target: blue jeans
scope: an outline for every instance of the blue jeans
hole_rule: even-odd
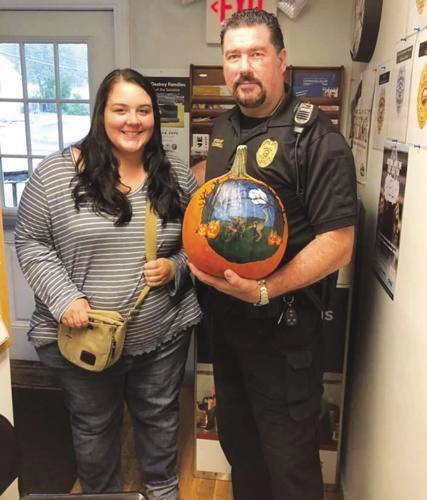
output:
[[[190,337],[186,332],[163,344],[154,351],[136,356],[124,356],[114,365],[105,371],[97,373],[81,369],[69,363],[60,353],[56,342],[37,349],[40,361],[50,368],[63,390],[66,405],[69,411],[79,479],[84,493],[117,492],[122,491],[120,468],[121,444],[121,430],[125,400],[133,420],[136,453],[144,474],[146,493],[149,499],[178,500],[177,447],[179,392],[183,378]]]

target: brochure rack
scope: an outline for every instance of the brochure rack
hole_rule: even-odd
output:
[[[324,66],[318,67],[294,66],[290,66],[286,69],[289,74],[289,81],[295,93],[301,100],[315,104],[330,117],[331,121],[339,128],[340,124],[343,90],[344,70],[344,66],[336,67],[328,67]]]
[[[190,65],[190,166],[194,166],[197,163],[205,159],[208,151],[210,134],[213,126],[212,120],[234,105],[234,100],[230,95],[226,87],[221,66],[202,66]]]
[[[234,105],[234,99],[229,93],[226,87],[221,66],[201,65],[190,65],[190,165],[193,166],[206,158],[209,143],[209,139],[213,124],[212,120]],[[300,99],[318,105],[330,118],[335,125],[340,126],[341,110],[343,90],[344,67],[322,67],[290,66],[286,69],[285,80],[293,87],[294,91]]]

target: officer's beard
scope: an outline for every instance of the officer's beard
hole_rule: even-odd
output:
[[[265,102],[266,98],[266,92],[261,82],[255,78],[254,78],[249,75],[243,75],[233,84],[233,95],[238,105],[248,108],[257,108]],[[258,92],[247,94],[239,91],[239,85],[245,82],[257,84],[259,89]]]

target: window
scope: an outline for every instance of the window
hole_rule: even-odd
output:
[[[86,43],[40,42],[21,42],[17,43],[0,43],[0,163],[1,187],[0,194],[4,207],[17,207],[26,180],[45,156],[66,146],[82,138],[89,131],[90,117],[88,67],[88,48]]]

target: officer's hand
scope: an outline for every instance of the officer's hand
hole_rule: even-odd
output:
[[[88,302],[85,298],[79,298],[74,301],[65,311],[62,315],[61,319],[61,323],[68,327],[76,328],[86,327],[88,324],[88,311],[90,310],[90,306]]]
[[[144,267],[144,274],[147,285],[151,287],[157,287],[162,286],[170,282],[175,278],[176,270],[175,264],[172,260],[165,258],[160,258],[147,262]]]
[[[229,269],[224,272],[224,278],[216,277],[203,272],[190,263],[189,262],[189,267],[192,273],[202,282],[213,287],[221,292],[232,296],[243,301],[248,302],[253,304],[258,302],[260,298],[260,294],[257,281],[243,278],[233,271]]]

